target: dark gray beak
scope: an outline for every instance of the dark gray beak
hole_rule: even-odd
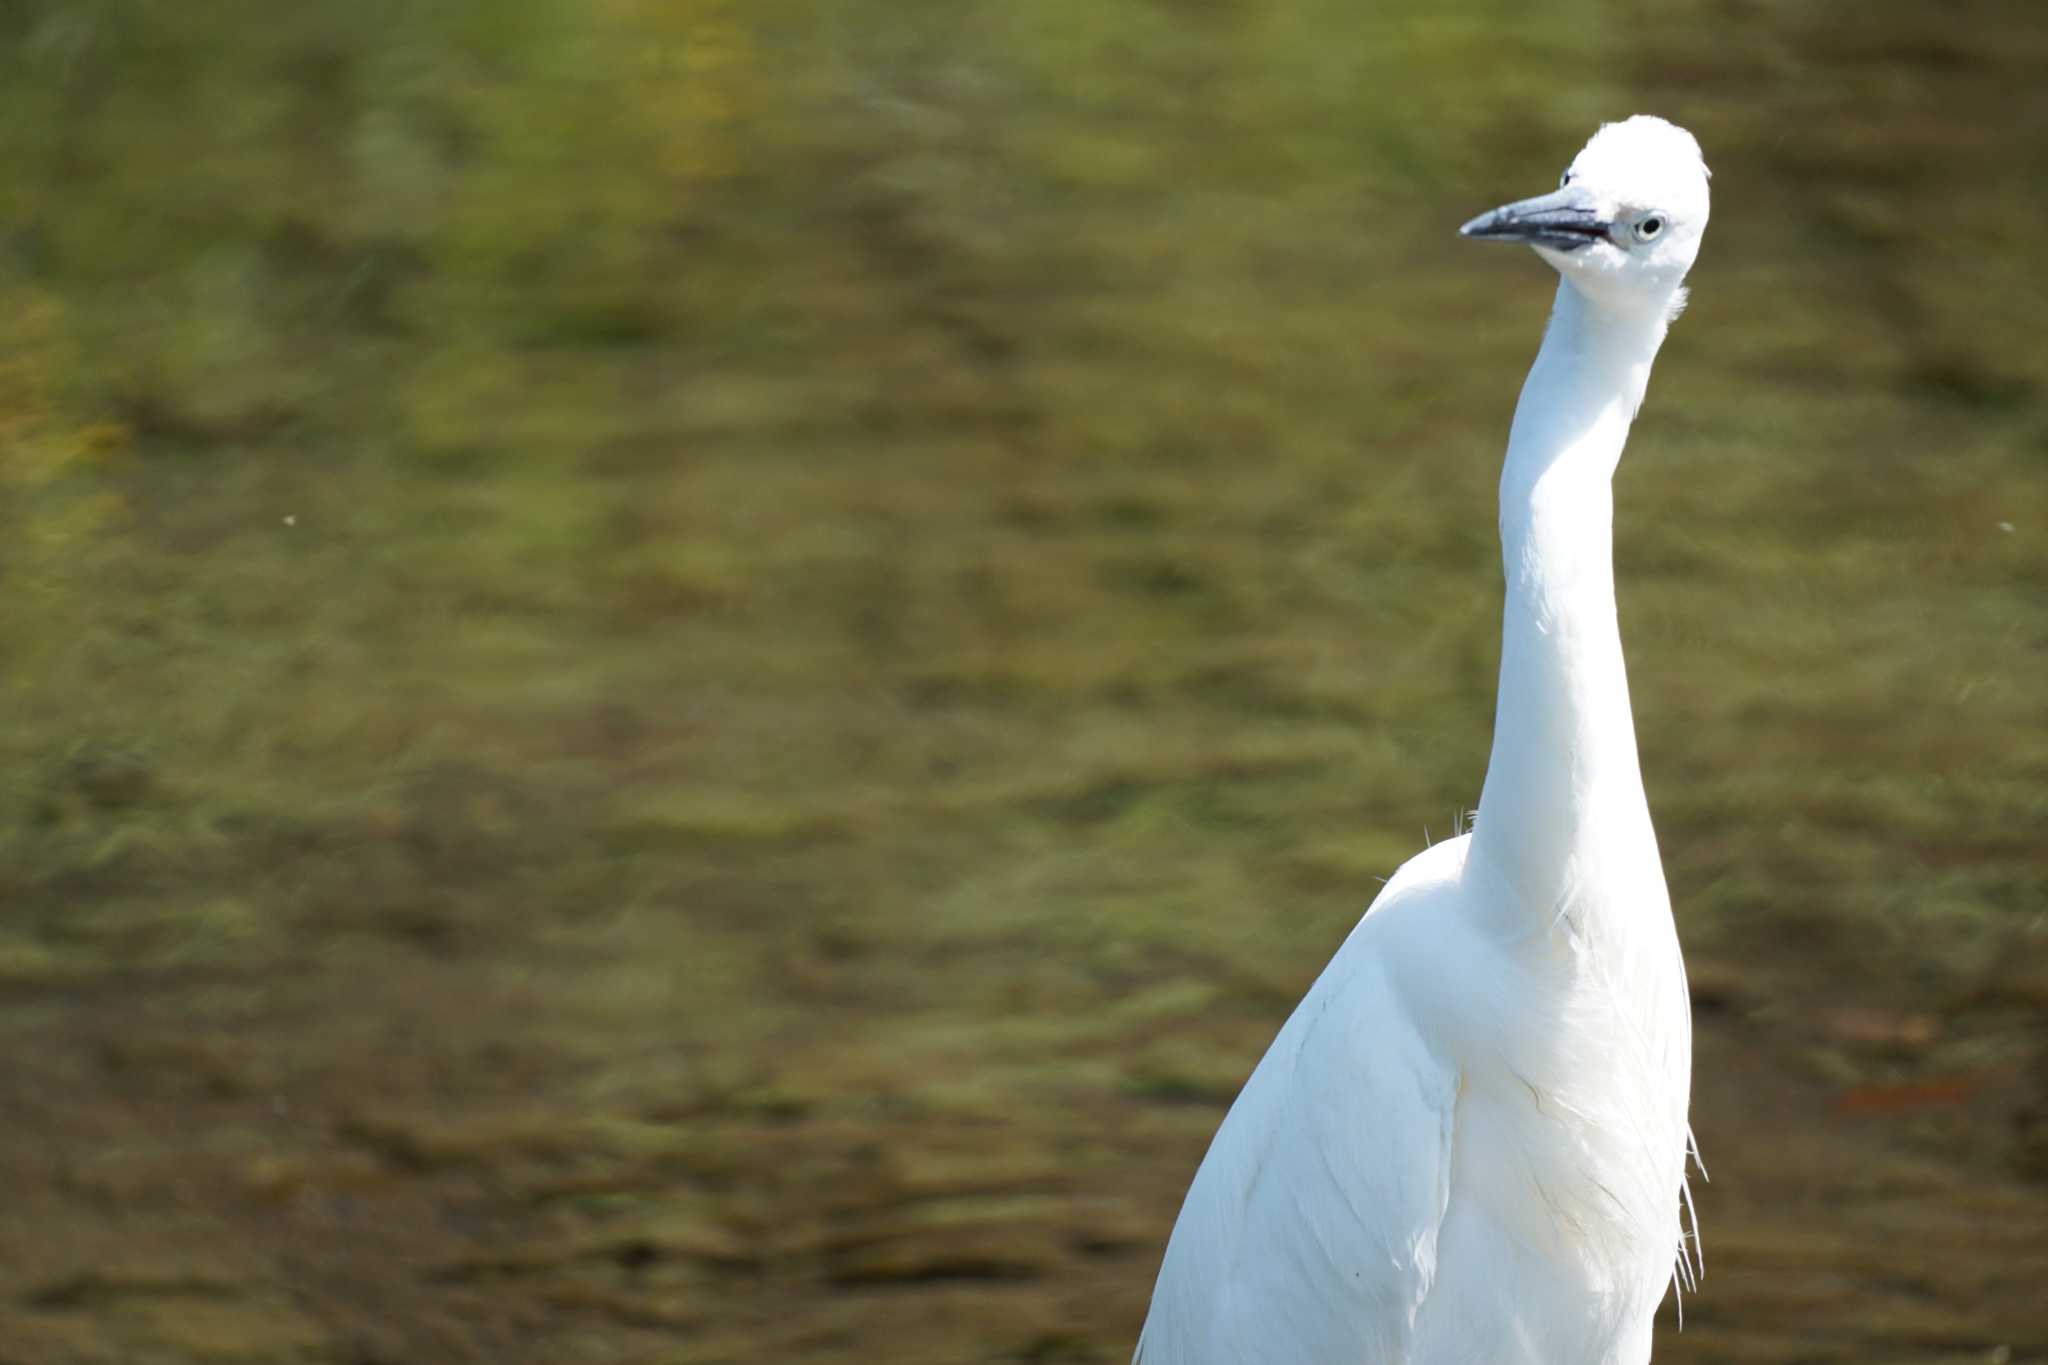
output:
[[[1482,239],[1514,241],[1569,252],[1608,238],[1611,224],[1604,219],[1597,198],[1590,191],[1569,184],[1554,193],[1506,205],[1468,221],[1460,230],[1462,236]]]

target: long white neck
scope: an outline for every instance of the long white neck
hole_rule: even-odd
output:
[[[1612,560],[1612,478],[1668,322],[1665,304],[1619,311],[1591,301],[1561,282],[1550,324],[1519,400],[1499,489],[1506,591],[1496,724],[1472,850],[1512,884],[1516,901],[1538,915],[1560,910],[1616,860],[1655,849],[1641,777],[1617,619]]]

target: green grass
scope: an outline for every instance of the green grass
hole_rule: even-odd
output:
[[[0,1158],[0,1324],[21,1360],[816,1360],[1123,1359],[1180,1189],[1234,1086],[1386,873],[1476,800],[1491,719],[1499,595],[1491,497],[1504,431],[1552,286],[1538,262],[1455,239],[1471,212],[1545,187],[1597,120],[1653,108],[1693,127],[1716,171],[1717,218],[1619,479],[1618,569],[1642,750],[1683,935],[1704,986],[1699,1106],[1719,1264],[1660,1360],[1934,1360],[2043,1354],[2040,975],[2048,813],[2048,363],[2042,26],[2023,4],[1573,7],[1304,4],[556,3],[262,7],[19,4],[0,22],[0,1043],[16,1061]],[[1841,1023],[1872,1009],[1936,1017],[1933,1033]]]

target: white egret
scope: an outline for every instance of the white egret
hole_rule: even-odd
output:
[[[1213,1138],[1171,1235],[1136,1354],[1143,1365],[1639,1365],[1650,1358],[1652,1316],[1670,1282],[1690,1282],[1699,1265],[1683,1234],[1691,1030],[1683,966],[1639,766],[1613,591],[1611,479],[1709,216],[1708,174],[1694,137],[1660,118],[1640,116],[1601,128],[1572,161],[1557,192],[1501,207],[1464,225],[1464,236],[1528,243],[1562,275],[1548,327],[1516,408],[1500,486],[1500,526],[1507,583],[1495,731],[1475,829],[1416,855],[1393,876],[1276,1037]]]

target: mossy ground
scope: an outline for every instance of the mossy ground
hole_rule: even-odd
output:
[[[1542,188],[1597,120],[1653,108],[1693,127],[1715,168],[1716,223],[1619,480],[1619,572],[1642,750],[1695,985],[1708,1277],[1660,1361],[2048,1360],[2048,726],[2048,255],[2048,27],[2030,5],[1419,5],[544,1],[268,6],[0,6],[0,896],[0,1362],[1123,1360],[1181,1190],[1234,1087],[1387,872],[1475,800],[1490,722],[1499,592],[1491,497],[1503,433],[1551,288],[1538,262],[1454,239],[1470,212]]]

